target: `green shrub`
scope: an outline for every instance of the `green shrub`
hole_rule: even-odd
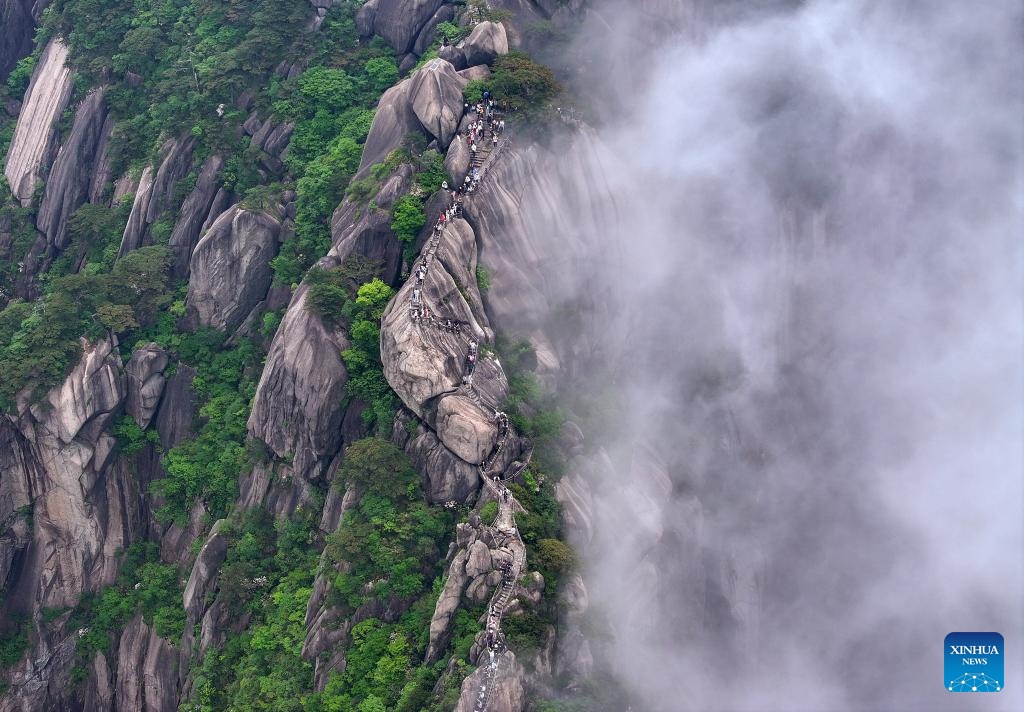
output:
[[[354,609],[373,596],[383,599],[393,595],[403,598],[415,597],[422,592],[430,574],[436,574],[436,563],[440,555],[441,545],[449,534],[452,521],[452,515],[440,507],[430,507],[423,503],[418,476],[407,455],[387,439],[368,438],[356,442],[347,449],[337,477],[338,484],[359,488],[363,493],[358,505],[346,515],[337,531],[328,538],[328,554],[333,562],[346,561],[350,568],[335,577],[334,589],[342,604]]]
[[[478,288],[482,293],[486,293],[490,288],[491,285],[488,272],[481,266],[476,267],[476,279]]]
[[[375,279],[360,286],[354,303],[350,303],[351,323],[350,327],[351,347],[341,353],[349,378],[346,387],[347,395],[364,401],[371,406],[363,414],[364,422],[381,434],[390,434],[398,400],[384,377],[379,350],[379,323],[384,310],[394,294],[394,290],[379,279]]]
[[[151,490],[164,498],[164,504],[156,513],[159,520],[185,523],[195,502],[201,499],[212,516],[216,518],[225,516],[237,497],[238,477],[251,462],[251,454],[246,445],[246,425],[256,386],[254,368],[261,361],[262,353],[252,340],[241,340],[231,349],[218,351],[224,335],[211,330],[198,332],[183,340],[179,348],[180,358],[196,368],[198,372],[192,386],[200,399],[199,414],[204,421],[196,437],[181,443],[167,452],[162,460],[167,476],[152,483]]]
[[[489,525],[493,523],[499,511],[499,507],[496,501],[491,500],[484,505],[480,511],[480,518],[482,523]]]
[[[414,243],[420,231],[426,223],[426,217],[422,202],[417,196],[407,195],[399,199],[394,206],[391,227],[397,238],[408,245]]]
[[[548,101],[561,92],[561,87],[550,69],[533,61],[526,53],[518,50],[512,50],[507,54],[496,59],[493,66],[493,72],[490,80],[490,87],[494,97],[497,101],[519,112],[528,113],[541,110]]]
[[[118,420],[112,429],[113,434],[118,438],[119,451],[126,455],[131,455],[141,450],[148,444],[159,445],[159,434],[154,430],[142,430],[131,416],[125,415]]]
[[[19,662],[30,646],[29,633],[29,625],[24,617],[11,616],[7,624],[7,631],[0,635],[0,670],[11,667]]]

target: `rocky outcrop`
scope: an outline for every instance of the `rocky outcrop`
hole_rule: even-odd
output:
[[[509,50],[509,44],[505,28],[502,23],[482,22],[476,26],[468,37],[460,43],[458,47],[465,61],[465,66],[471,66],[490,64],[499,56],[507,54]]]
[[[0,25],[4,30],[0,35],[0,82],[5,82],[17,61],[31,52],[36,22],[47,4],[46,0],[0,0]]]
[[[155,413],[166,382],[163,372],[169,361],[166,351],[155,343],[150,343],[135,350],[126,366],[127,386],[126,412],[133,418],[138,426],[143,429],[148,427]]]
[[[237,205],[220,215],[196,246],[190,262],[190,276],[186,305],[190,318],[200,325],[225,330],[238,326],[258,303],[266,297],[273,275],[270,261],[276,254],[282,226],[279,220],[261,211],[248,211]]]
[[[583,265],[601,258],[588,249],[588,235],[600,232],[617,220],[614,200],[595,197],[612,195],[605,179],[604,152],[593,133],[585,128],[561,140],[556,151],[535,143],[519,142],[504,152],[466,209],[467,217],[479,236],[479,261],[489,274],[491,286],[485,297],[487,311],[496,331],[527,336],[536,350],[538,374],[552,386],[563,365],[571,363],[575,369],[606,352],[608,347],[586,335],[600,334],[605,302],[594,286],[578,284],[569,265]],[[544,316],[555,312],[570,315],[554,329],[543,323]],[[575,186],[570,196],[562,187],[567,185]],[[551,235],[559,235],[559,240],[546,239]],[[572,373],[566,370],[560,375],[572,377]],[[582,320],[575,327],[572,319]]]
[[[148,243],[149,226],[157,220],[170,203],[176,182],[187,175],[191,167],[192,151],[194,143],[192,138],[168,140],[161,149],[161,162],[155,173],[149,165],[143,171],[118,253],[119,257]]]
[[[83,357],[61,385],[51,390],[42,403],[30,406],[22,402],[15,425],[20,432],[19,453],[5,464],[14,468],[0,473],[0,480],[22,481],[11,490],[29,494],[34,524],[32,540],[23,556],[21,573],[10,601],[22,611],[41,606],[55,607],[73,605],[83,590],[94,590],[113,579],[116,566],[114,552],[104,545],[112,535],[120,545],[130,534],[107,527],[120,524],[126,517],[120,510],[121,495],[116,492],[112,501],[106,495],[116,476],[104,477],[116,442],[102,431],[124,400],[125,388],[120,363],[110,342],[104,340],[94,345],[85,344]]]
[[[369,0],[359,11],[356,22],[361,35],[367,37],[373,34],[379,35],[400,55],[411,51],[417,37],[446,0]]]
[[[433,59],[411,77],[410,99],[413,112],[429,135],[437,140],[442,149],[446,149],[456,132],[463,113],[464,104],[462,91],[466,83],[451,64],[441,59]]]
[[[105,144],[106,137],[103,131],[113,128],[106,122],[107,114],[104,99],[104,89],[100,88],[90,93],[79,105],[70,134],[58,153],[47,180],[45,194],[40,206],[36,221],[38,229],[45,234],[51,253],[62,250],[68,245],[67,222],[73,213],[88,197],[93,178],[93,171],[99,160],[98,150]]]
[[[475,238],[472,228],[464,220],[454,220],[439,243],[435,260],[419,288],[414,279],[407,282],[385,312],[381,332],[381,355],[386,379],[408,408],[436,431],[438,437],[455,456],[471,464],[480,463],[492,449],[498,437],[498,427],[493,410],[483,406],[480,400],[459,392],[462,381],[467,336],[447,332],[412,320],[408,314],[413,289],[420,289],[426,304],[443,305],[445,315],[465,323],[467,333],[482,342],[489,337],[476,283]],[[476,382],[486,403],[501,404],[507,396],[507,382],[497,360],[485,356],[478,360]]]
[[[410,457],[416,470],[421,474],[423,487],[427,500],[438,505],[449,501],[466,502],[475,495],[480,483],[479,469],[455,455],[441,442],[433,431],[419,424],[411,435],[406,429],[410,417],[401,413],[393,431],[395,441]]]
[[[143,621],[142,614],[137,614],[121,634],[118,652],[114,712],[174,712],[178,707],[178,656],[173,646],[167,641],[161,638]]]
[[[429,62],[410,77],[384,93],[380,100],[365,144],[358,177],[364,176],[369,166],[383,161],[390,152],[401,145],[409,133],[418,132],[435,139],[445,148],[451,142],[463,112],[462,90],[469,81],[458,74],[450,63],[439,58]]]
[[[497,671],[493,680],[489,679],[486,667],[482,665],[463,681],[459,701],[453,712],[474,712],[479,709],[478,696],[482,687],[487,689],[487,709],[496,712],[520,712],[525,709],[526,700],[525,685],[525,672],[512,651],[506,650],[496,656]]]
[[[226,520],[218,520],[212,528],[202,548],[197,556],[183,593],[183,605],[190,623],[194,625],[205,610],[207,596],[216,582],[217,572],[227,556],[228,540],[221,532]]]
[[[223,194],[219,177],[225,159],[219,154],[213,154],[205,160],[198,174],[195,186],[182,205],[179,216],[169,241],[173,259],[172,273],[175,278],[187,277],[192,253],[202,234],[204,225],[212,218],[216,218],[224,208],[218,204],[217,198]]]
[[[4,172],[12,192],[24,207],[30,205],[38,182],[48,169],[55,150],[56,125],[69,100],[72,89],[71,70],[64,65],[67,58],[67,47],[57,38],[50,40],[39,59],[26,94],[7,156]]]
[[[269,350],[248,423],[249,434],[265,443],[277,459],[286,460],[281,467],[308,480],[320,479],[342,443],[343,401],[348,376],[339,354],[350,345],[342,329],[325,323],[307,305],[308,286],[304,282],[296,291]],[[392,283],[397,279],[401,260],[401,246],[390,231],[390,208],[396,199],[407,191],[414,174],[407,165],[386,181],[372,202],[376,208],[363,207],[349,200],[344,201],[332,218],[334,245],[328,255],[317,264],[322,270],[338,267],[350,256],[359,256],[377,266],[379,276]]]

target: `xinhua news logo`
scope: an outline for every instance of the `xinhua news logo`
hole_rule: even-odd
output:
[[[944,642],[944,685],[949,692],[998,692],[1004,687],[1004,640],[1001,634],[993,632],[954,632],[947,635]]]

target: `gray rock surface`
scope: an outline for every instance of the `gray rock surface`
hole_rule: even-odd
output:
[[[439,23],[452,21],[455,16],[455,10],[451,5],[445,4],[440,7],[423,27],[419,33],[412,48],[412,53],[418,56],[423,55],[430,47],[436,37],[436,28]]]
[[[525,683],[525,672],[511,650],[505,650],[498,656],[498,671],[488,690],[487,710],[494,712],[523,712],[526,702]],[[484,666],[480,666],[463,681],[459,702],[453,712],[475,712],[478,693],[482,685],[487,685]]]
[[[440,59],[434,59],[427,63],[410,78],[411,82],[410,97],[412,108],[420,123],[430,136],[437,139],[442,149],[446,149],[454,137],[463,114],[464,103],[462,91],[467,83],[450,63]]]
[[[205,225],[218,217],[223,208],[218,211],[217,198],[222,191],[219,174],[224,162],[223,156],[215,153],[205,160],[198,174],[195,186],[182,205],[180,213],[169,241],[169,246],[173,255],[172,273],[175,278],[187,277],[192,253],[204,230]]]
[[[187,175],[191,167],[192,152],[194,140],[190,137],[183,139],[171,139],[165,143],[160,152],[161,158],[159,167],[155,172],[148,165],[144,170],[138,186],[129,219],[124,232],[118,254],[119,257],[148,243],[149,226],[158,219],[171,200],[176,182]]]
[[[357,14],[357,27],[364,37],[374,33],[380,36],[400,54],[406,53],[412,50],[416,38],[442,5],[445,0],[369,0]]]
[[[25,208],[31,204],[37,182],[50,166],[55,150],[56,125],[69,100],[72,89],[71,70],[64,65],[67,58],[67,48],[59,39],[51,39],[39,59],[27,90],[7,155],[4,172],[12,192]]]
[[[507,54],[509,50],[509,45],[504,24],[486,21],[478,24],[460,46],[468,66],[472,66],[492,63],[499,56]]]
[[[32,51],[36,23],[49,0],[0,0],[0,25],[4,30],[0,35],[0,83],[5,81],[18,60],[27,55]]]
[[[217,574],[226,557],[228,544],[227,538],[220,532],[226,521],[222,519],[215,522],[202,548],[197,556],[183,593],[183,606],[188,616],[189,622],[194,625],[206,609],[206,597],[216,582]]]
[[[456,70],[465,70],[467,67],[467,62],[465,52],[459,47],[455,45],[447,45],[439,48],[437,54],[439,58],[448,62],[453,65]]]
[[[602,332],[596,322],[602,316],[602,298],[592,290],[582,288],[569,276],[574,272],[570,265],[582,265],[599,258],[587,249],[587,236],[616,222],[615,205],[604,177],[607,169],[601,158],[603,152],[592,132],[585,129],[563,139],[551,149],[535,143],[518,142],[502,154],[466,210],[479,235],[479,261],[489,274],[491,285],[485,297],[487,312],[496,331],[527,336],[536,350],[539,376],[553,386],[564,361],[582,365],[608,347],[592,339],[577,338],[577,332],[561,321],[555,330],[542,322],[542,315],[558,312],[579,315],[575,318],[596,320],[581,333],[594,334]],[[561,187],[567,185],[577,186],[571,198]]]
[[[342,444],[344,415],[342,405],[347,374],[339,354],[350,345],[343,330],[326,324],[306,306],[308,286],[304,283],[297,289],[269,350],[248,423],[249,434],[265,443],[277,458],[292,459],[288,470],[307,480],[320,479]],[[407,191],[413,174],[409,167],[403,167],[383,185],[373,201],[378,207],[374,211],[346,199],[331,218],[334,245],[328,255],[317,264],[326,270],[339,266],[352,254],[379,264],[379,276],[392,283],[400,267],[401,246],[390,231],[390,207],[398,196]]]
[[[126,366],[127,386],[126,412],[133,418],[139,427],[144,429],[148,427],[156,411],[166,380],[163,373],[169,361],[166,351],[155,343],[150,343],[135,350]]]
[[[480,480],[478,468],[463,460],[446,448],[433,431],[421,424],[412,436],[405,432],[405,420],[400,420],[394,430],[394,438],[410,457],[416,470],[421,474],[424,490],[428,501],[438,504],[450,501],[466,502],[476,493]]]
[[[107,113],[104,101],[104,89],[100,88],[91,92],[79,105],[71,131],[58,153],[47,180],[45,192],[36,220],[38,229],[45,234],[51,250],[60,251],[68,245],[67,223],[72,214],[88,197],[94,169],[99,161],[99,149],[105,142],[104,128],[108,128],[106,121]]]
[[[193,315],[198,324],[224,330],[235,328],[266,295],[271,283],[273,274],[269,261],[276,255],[282,223],[266,213],[246,210],[237,205],[221,214],[195,247],[190,263],[190,275],[186,306],[191,319]]]
[[[462,90],[468,80],[456,73],[450,63],[438,59],[427,63],[411,76],[385,92],[381,98],[365,144],[357,178],[365,176],[369,166],[383,161],[390,152],[401,145],[408,134],[418,132],[435,139],[444,147],[450,143],[462,117],[463,105]]]
[[[62,384],[52,389],[41,403],[30,406],[22,399],[17,417],[5,415],[8,444],[15,446],[14,452],[0,459],[0,505],[5,508],[29,500],[32,504],[32,538],[19,559],[20,572],[4,604],[23,610],[74,605],[83,591],[94,590],[112,581],[116,571],[116,549],[128,545],[137,525],[137,487],[130,480],[125,481],[123,472],[108,469],[114,441],[102,431],[124,401],[125,387],[119,359],[107,340],[94,345],[83,343],[83,355]]]
[[[461,181],[467,174],[471,160],[471,152],[465,138],[461,135],[457,135],[451,143],[445,156],[444,165],[448,175],[457,181]]]
[[[114,712],[174,712],[178,707],[177,671],[178,657],[174,647],[167,641],[160,638],[142,619],[139,613],[127,626],[121,636],[118,653]]]
[[[291,459],[291,469],[309,480],[318,478],[326,464],[324,460],[333,456],[340,445],[341,404],[348,376],[339,354],[350,345],[341,330],[329,328],[306,306],[307,286],[302,284],[295,294],[271,345],[257,390],[248,424],[249,434],[265,443],[278,458]]]

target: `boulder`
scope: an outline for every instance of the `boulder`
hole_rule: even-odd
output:
[[[428,647],[425,660],[429,664],[435,662],[440,656],[447,644],[450,633],[450,625],[453,617],[458,608],[461,597],[468,580],[464,570],[468,553],[464,550],[459,552],[450,564],[444,586],[438,598],[430,625]]]
[[[468,66],[490,64],[499,56],[507,54],[509,50],[509,44],[504,26],[500,23],[486,21],[478,24],[467,38],[460,45]]]
[[[104,128],[109,128],[106,121],[107,113],[104,101],[104,89],[100,88],[90,93],[79,105],[71,131],[57,155],[47,180],[45,193],[38,212],[36,222],[38,229],[45,234],[52,253],[63,249],[68,245],[67,223],[72,214],[88,197],[94,169],[99,160],[98,148],[105,143]]]
[[[224,163],[223,156],[214,153],[205,160],[198,174],[195,186],[182,205],[169,244],[173,256],[172,273],[175,278],[187,277],[192,253],[202,234],[204,225],[211,216],[215,218],[220,215],[213,215],[217,197],[221,192],[220,171]]]
[[[452,64],[441,59],[433,59],[411,77],[410,99],[413,111],[423,127],[432,137],[437,139],[442,149],[446,149],[451,142],[457,130],[462,117],[464,104],[462,91],[467,82],[459,76]]]
[[[154,343],[150,343],[135,350],[126,366],[127,386],[126,412],[133,418],[138,426],[143,429],[148,427],[155,413],[166,382],[163,372],[168,363],[168,355],[163,348]]]
[[[478,468],[459,458],[444,446],[433,431],[421,425],[413,437],[409,437],[403,446],[423,480],[425,493],[428,501],[438,504],[450,501],[467,502],[477,491],[480,479]],[[396,429],[396,437],[405,430]]]
[[[422,128],[411,106],[410,98],[411,78],[403,81],[387,90],[381,97],[365,142],[357,178],[365,177],[370,166],[384,161],[389,153],[401,145],[408,134],[422,132]]]
[[[65,66],[68,50],[58,38],[50,39],[34,70],[23,103],[7,155],[4,172],[11,190],[25,208],[31,204],[37,182],[49,166],[55,148],[56,126],[70,98],[72,90],[71,70]],[[5,25],[4,36],[9,32]]]
[[[155,173],[148,165],[144,170],[136,191],[133,204],[118,253],[118,257],[147,244],[149,226],[157,220],[170,203],[176,182],[186,176],[191,168],[192,150],[195,142],[192,138],[168,140],[161,149],[161,162]]]
[[[442,5],[445,0],[370,0],[357,14],[357,27],[364,37],[374,33],[380,36],[400,54],[411,51],[417,37]]]
[[[466,56],[464,51],[461,48],[454,45],[447,45],[449,46],[440,47],[437,52],[437,56],[441,59],[446,61],[453,65],[458,70],[465,70],[467,66]]]
[[[190,277],[186,305],[190,319],[194,318],[198,324],[224,330],[235,328],[267,294],[273,275],[270,260],[276,255],[281,224],[277,219],[261,211],[248,211],[236,205],[218,218],[196,246],[190,262]]]
[[[490,68],[486,65],[476,65],[459,71],[459,75],[468,81],[477,80],[485,80],[490,78],[491,74]]]
[[[492,411],[488,411],[467,396],[454,394],[442,398],[438,406],[435,425],[438,436],[445,446],[456,455],[469,463],[478,464],[484,460],[491,451],[497,441],[497,426]]]
[[[463,179],[467,173],[471,162],[471,153],[468,144],[463,136],[457,135],[451,143],[445,156],[444,163],[445,169],[449,176],[458,182]]]
[[[469,548],[465,568],[466,575],[471,578],[475,578],[489,572],[492,567],[492,563],[490,551],[488,547],[483,541],[477,540]]]
[[[221,531],[226,521],[222,519],[215,522],[202,548],[197,556],[183,593],[183,606],[191,623],[195,624],[205,610],[207,595],[216,582],[218,572],[226,557],[228,541]]]
[[[455,9],[450,5],[445,4],[440,7],[423,27],[419,33],[412,48],[412,53],[418,56],[423,55],[431,46],[436,36],[436,26],[442,22],[449,22],[453,20],[455,16]]]

